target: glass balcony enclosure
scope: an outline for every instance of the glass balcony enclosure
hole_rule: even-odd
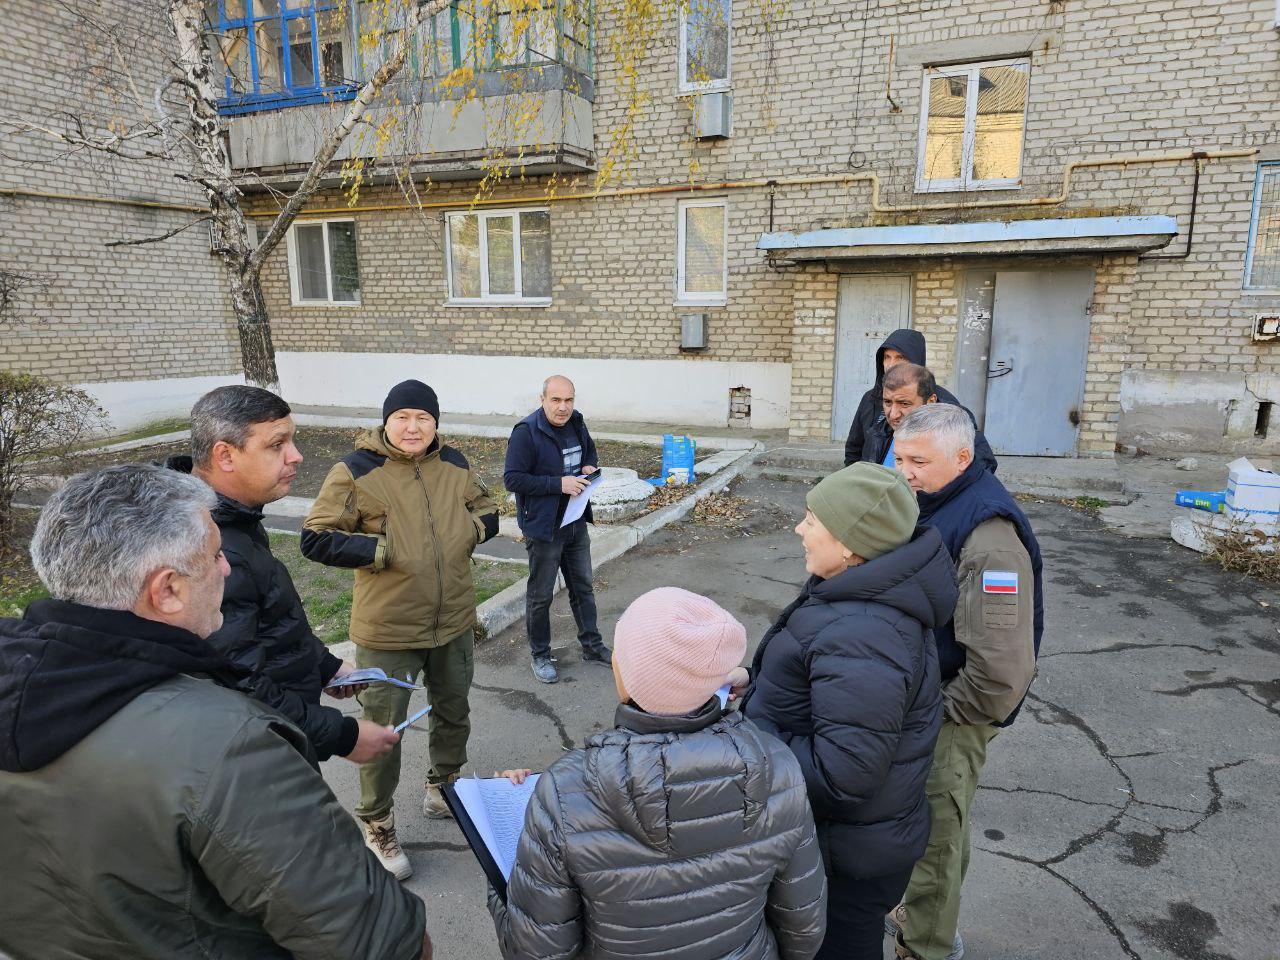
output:
[[[208,0],[208,19],[224,72],[220,111],[226,116],[351,99],[362,83],[393,53],[404,10],[397,2],[385,0]],[[465,67],[478,73],[558,64],[589,78],[593,70],[591,0],[457,0],[419,25],[400,82],[428,83]]]

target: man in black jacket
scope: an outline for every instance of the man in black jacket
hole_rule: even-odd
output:
[[[873,452],[883,443],[887,445],[887,437],[892,432],[887,423],[883,405],[883,379],[888,370],[903,362],[926,366],[926,344],[923,334],[909,329],[898,329],[889,335],[877,351],[875,384],[861,398],[845,444],[844,466],[866,460],[883,463]],[[994,475],[997,469],[997,461],[985,437],[979,432],[975,441],[975,459]],[[935,386],[936,402],[962,406],[954,395],[944,387]],[[977,424],[972,412],[962,407],[968,413],[976,428]]]
[[[561,525],[569,498],[582,492],[599,466],[596,448],[580,412],[574,410],[575,394],[574,384],[563,376],[552,376],[544,382],[540,407],[514,426],[508,445],[504,469],[504,486],[515,495],[518,520],[530,561],[526,607],[526,631],[531,646],[532,670],[539,682],[556,683],[560,677],[551,654],[550,610],[557,573],[564,575],[584,661],[611,664],[611,654],[598,631],[587,524],[593,520],[589,503],[582,517],[567,525]]]
[[[348,716],[318,701],[325,686],[354,668],[330,653],[311,630],[301,600],[284,565],[273,556],[262,522],[262,506],[286,496],[303,458],[294,443],[295,429],[288,404],[281,397],[260,388],[236,385],[215,389],[196,402],[191,415],[192,458],[171,457],[166,466],[201,477],[219,496],[212,515],[222,534],[223,549],[231,568],[222,602],[223,624],[208,640],[225,657],[251,671],[238,688],[282,713],[304,730],[320,760],[339,755],[359,764],[390,751],[399,738],[390,728]]]

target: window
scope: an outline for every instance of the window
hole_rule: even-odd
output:
[[[951,191],[977,189],[1011,189],[1020,186],[1029,68],[1028,60],[928,68],[924,74],[917,177],[917,191]]]
[[[727,266],[726,247],[727,203],[723,200],[680,201],[678,209],[677,302],[681,304],[724,304],[727,296]]]
[[[237,113],[293,103],[323,102],[329,99],[348,99],[355,94],[356,72],[354,52],[359,46],[354,35],[350,0],[210,0],[211,22],[218,35],[222,63],[225,68],[222,113]]]
[[[730,81],[731,0],[687,0],[687,6],[682,7],[680,15],[679,56],[679,89],[681,93],[727,89]]]
[[[550,215],[547,209],[502,209],[493,211],[449,213],[446,217],[446,247],[449,301],[456,303],[487,303],[545,305],[550,303],[552,285]]]
[[[1257,169],[1251,227],[1246,262],[1244,288],[1250,289],[1280,290],[1280,162],[1260,163]]]
[[[317,222],[295,223],[287,233],[287,248],[291,282],[292,303],[300,305],[313,304],[349,305],[361,303],[360,284],[357,256],[355,223],[351,220],[332,220]]]

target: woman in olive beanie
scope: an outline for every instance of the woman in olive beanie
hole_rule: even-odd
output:
[[[743,709],[750,720],[787,743],[803,770],[829,877],[827,935],[817,960],[878,960],[882,956],[883,918],[899,901],[929,836],[929,817],[925,786],[941,718],[940,670],[931,630],[951,619],[957,597],[954,569],[942,539],[933,527],[917,527],[918,509],[915,496],[902,476],[881,466],[860,461],[826,478],[808,493],[806,514],[795,529],[803,542],[808,580],[798,598],[785,610],[757,647]]]

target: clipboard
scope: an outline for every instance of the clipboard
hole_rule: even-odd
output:
[[[497,863],[493,858],[465,806],[457,795],[452,782],[442,786],[442,794],[448,807],[489,882],[504,904],[507,902],[507,881]]]

